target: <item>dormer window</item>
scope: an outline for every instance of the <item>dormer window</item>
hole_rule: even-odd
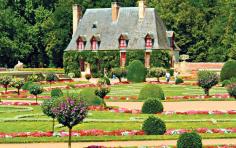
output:
[[[77,41],[77,49],[80,50],[84,50],[86,42],[86,41],[85,37],[81,36],[80,35]]]
[[[122,49],[126,49],[128,45],[128,36],[126,34],[122,34],[119,38],[119,48]]]
[[[93,36],[91,39],[91,50],[97,50],[99,47],[100,42],[100,38],[98,34],[97,36]]]
[[[145,38],[145,47],[148,49],[153,48],[153,42],[154,40],[152,35],[151,34],[147,34]]]

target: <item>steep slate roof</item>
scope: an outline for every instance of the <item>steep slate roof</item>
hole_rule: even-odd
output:
[[[99,37],[100,41],[100,45],[98,50],[112,50],[119,49],[119,43],[118,41],[121,34],[126,34],[129,40],[127,49],[145,49],[145,42],[144,38],[148,33],[152,35],[154,39],[153,49],[169,49],[167,43],[166,30],[165,26],[160,18],[154,8],[145,8],[145,16],[143,20],[139,19],[139,7],[120,7],[118,18],[116,22],[112,22],[112,12],[111,8],[93,9],[87,9],[83,17],[80,21],[77,29],[73,36],[71,41],[65,51],[72,50],[77,50],[77,45],[76,41],[79,36],[85,37],[87,42],[84,50],[90,50],[91,46],[90,41],[93,36]],[[93,28],[95,26],[98,28]]]

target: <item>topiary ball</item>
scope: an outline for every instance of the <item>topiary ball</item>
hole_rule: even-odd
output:
[[[228,80],[232,78],[232,77],[236,77],[236,67],[235,69],[236,65],[236,60],[229,60],[231,61],[227,61],[224,65],[221,71],[220,77],[221,79],[221,81]]]
[[[149,98],[157,98],[163,100],[165,99],[165,96],[163,91],[161,87],[155,84],[146,84],[141,90],[139,94],[139,95],[138,99],[141,100],[145,100]]]
[[[52,99],[54,97],[59,97],[63,96],[63,93],[61,89],[59,88],[54,88],[56,89],[52,89],[51,94]]]
[[[144,65],[141,61],[137,60],[135,60],[131,62],[128,67],[127,77],[128,81],[135,82],[135,83],[144,82],[146,78],[146,69]]]
[[[190,133],[185,133],[179,136],[179,138],[177,142],[177,148],[202,148],[202,139],[200,135],[194,132]]]
[[[229,85],[230,83],[231,85],[231,81],[229,80],[224,80],[222,83],[222,87],[225,87]]]
[[[146,134],[151,135],[163,135],[166,131],[166,126],[164,122],[159,118],[154,116],[151,116],[149,117],[145,120],[143,124],[142,129]]]
[[[180,78],[177,78],[175,81],[176,86],[178,84],[184,83],[184,80]]]
[[[160,100],[155,98],[150,98],[148,99],[144,102],[144,103],[142,107],[142,113],[147,114],[154,114],[163,112],[163,106],[162,102],[158,101]]]

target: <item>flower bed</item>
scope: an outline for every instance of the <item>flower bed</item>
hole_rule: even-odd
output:
[[[92,129],[93,130],[84,130],[74,131],[72,132],[72,136],[115,136],[130,136],[141,135],[145,135],[144,131],[140,130],[120,130],[108,131]],[[69,136],[69,133],[64,131],[56,132],[54,132],[54,133],[50,131],[48,132],[37,131],[35,132],[24,132],[6,133],[0,132],[0,138],[6,138],[25,137],[65,137]],[[219,133],[223,134],[232,133],[236,133],[236,128],[218,129],[199,128],[195,130],[195,131],[199,133],[207,133],[212,134]],[[188,129],[170,129],[166,131],[165,135],[177,135],[181,134],[192,131]]]
[[[208,99],[222,99],[222,100],[231,98],[229,94],[217,94],[209,96],[201,95],[194,95],[178,96],[168,96],[164,99],[167,100],[189,100],[193,99],[197,100]],[[109,100],[128,100],[126,101],[132,100],[136,100],[136,101],[138,100],[138,96],[105,96],[104,99]]]
[[[41,105],[39,103],[31,102],[0,102],[0,105],[4,105],[15,106],[34,106]]]

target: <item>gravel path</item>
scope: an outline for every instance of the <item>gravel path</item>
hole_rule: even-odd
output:
[[[236,101],[189,101],[185,102],[163,102],[164,107],[165,111],[182,111],[199,110],[205,110],[209,111],[218,110],[235,110],[236,108]],[[117,106],[130,109],[141,109],[143,103],[141,102],[107,102],[107,105],[112,106]]]
[[[121,146],[125,147],[130,146],[150,146],[169,145],[174,145],[176,144],[176,140],[164,140],[162,141],[122,141],[114,142],[116,141],[108,142],[86,142],[74,143],[72,144],[72,148],[81,148],[86,147],[92,145],[97,145],[111,147],[117,147]],[[67,143],[41,143],[37,144],[0,144],[0,148],[51,148],[67,148]],[[226,144],[236,144],[236,139],[209,139],[207,140],[203,140],[203,144],[206,145]]]

